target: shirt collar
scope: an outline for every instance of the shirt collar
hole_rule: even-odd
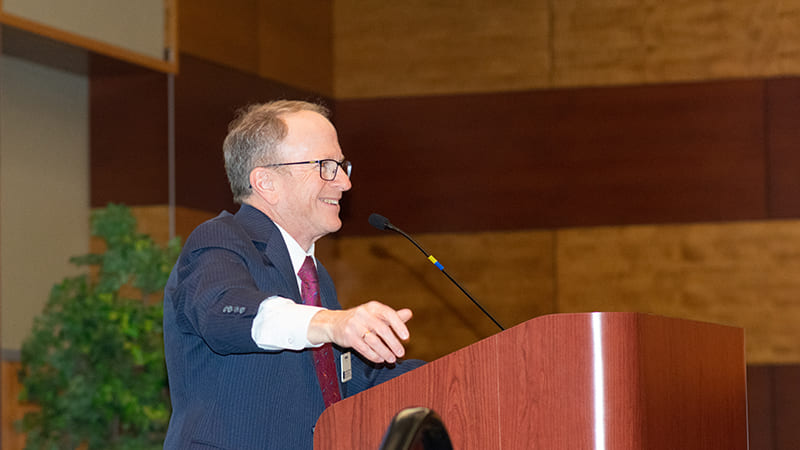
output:
[[[276,222],[275,225],[280,232],[286,244],[295,274],[300,270],[307,256],[313,257],[316,265],[316,261],[314,255],[315,247],[315,243],[312,244],[308,252],[304,251],[300,244],[285,230],[279,225]]]

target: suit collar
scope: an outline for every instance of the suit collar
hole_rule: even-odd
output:
[[[243,204],[233,218],[240,224],[254,242],[268,243],[277,234],[280,239],[280,234],[274,223],[265,213],[250,205]]]
[[[276,267],[292,290],[296,290],[296,297],[300,298],[296,278],[287,247],[282,235],[275,224],[266,214],[254,207],[243,203],[238,212],[234,215],[234,219],[243,228],[254,244],[269,261]]]

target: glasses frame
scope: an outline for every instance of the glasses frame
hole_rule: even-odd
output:
[[[347,160],[338,161],[334,159],[321,159],[319,160],[303,161],[283,163],[271,164],[262,167],[274,167],[309,164],[319,164],[319,174],[321,179],[325,181],[334,181],[338,173],[339,168],[341,167],[349,178],[352,171],[352,163]],[[336,165],[331,178],[326,178],[323,174],[324,165],[329,162],[334,162]]]

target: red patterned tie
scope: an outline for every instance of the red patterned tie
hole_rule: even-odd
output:
[[[312,349],[314,363],[318,379],[322,392],[324,403],[326,408],[333,403],[341,399],[332,346],[329,342],[323,345]],[[315,306],[321,306],[319,295],[319,286],[317,273],[313,258],[311,256],[307,256],[298,274],[301,280],[301,295],[304,304]]]

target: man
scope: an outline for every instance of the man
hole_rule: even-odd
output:
[[[405,324],[412,316],[410,309],[395,310],[376,301],[342,311],[329,275],[313,257],[316,240],[341,228],[339,200],[350,187],[351,164],[345,160],[326,108],[306,102],[281,101],[248,107],[231,124],[224,145],[225,164],[235,201],[243,205],[235,215],[225,212],[198,227],[189,237],[165,288],[164,309],[165,350],[173,410],[164,449],[312,449],[314,424],[326,406],[421,365],[421,361],[398,361],[405,354],[402,341],[410,336]]]

